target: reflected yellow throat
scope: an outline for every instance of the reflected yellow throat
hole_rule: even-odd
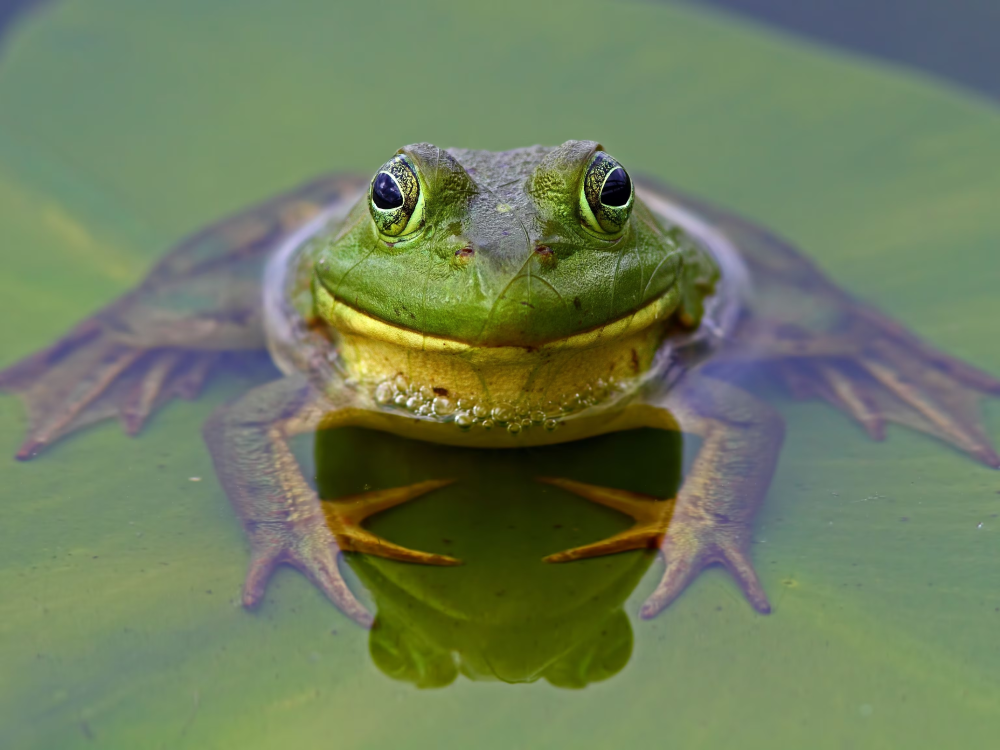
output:
[[[677,306],[677,295],[674,291],[605,326],[536,346],[479,346],[441,337],[429,336],[381,321],[340,302],[320,285],[316,285],[316,312],[338,331],[338,352],[349,377],[369,389],[378,403],[392,403],[424,416],[453,417],[462,428],[478,422],[489,428],[494,423],[507,426],[537,422],[553,427],[558,417],[604,401],[628,388],[635,379],[649,369],[664,332],[666,323]]]

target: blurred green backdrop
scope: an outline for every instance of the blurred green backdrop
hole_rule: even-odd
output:
[[[996,279],[1000,277],[1000,114],[991,104],[940,85],[669,4],[511,2],[507,4],[239,2],[67,0],[29,18],[5,43],[0,60],[0,289],[8,314],[0,332],[0,365],[24,356],[138,281],[155,258],[188,231],[318,173],[343,169],[370,173],[402,144],[416,141],[495,149],[596,137],[633,172],[646,172],[756,219],[799,242],[839,283],[888,311],[937,345],[994,373],[1000,372]],[[246,547],[199,438],[200,424],[215,405],[268,374],[262,369],[217,384],[199,402],[171,405],[134,441],[108,423],[62,444],[33,464],[0,463],[0,746],[16,748],[278,748],[295,743],[350,748],[607,748],[639,744],[691,748],[989,747],[1000,728],[1000,517],[1000,478],[923,436],[893,430],[885,444],[872,444],[846,419],[821,406],[779,402],[791,435],[757,529],[754,556],[776,612],[756,617],[722,571],[707,572],[673,608],[651,623],[634,617],[660,568],[655,563],[626,606],[635,635],[631,659],[615,676],[581,690],[458,680],[441,690],[421,690],[386,675],[371,662],[368,634],[354,627],[292,570],[278,573],[260,612],[247,614],[236,605],[246,560]],[[574,477],[605,453],[607,476],[632,489],[664,492],[662,445],[623,436],[558,454],[558,467]],[[468,507],[489,510],[514,484],[510,479],[489,491],[463,483],[374,521],[389,538],[416,545],[431,519]],[[362,465],[342,482],[345,493],[450,464],[369,436],[340,435],[328,444],[346,453],[374,439],[394,468]],[[623,520],[580,502],[553,498],[579,532],[599,536]],[[0,452],[13,455],[24,427],[21,405],[0,398]],[[516,501],[526,523],[546,496],[526,481]],[[626,556],[613,562],[625,578],[649,561]],[[1000,408],[990,403],[987,424],[1000,436]]]

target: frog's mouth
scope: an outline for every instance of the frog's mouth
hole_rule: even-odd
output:
[[[513,345],[484,345],[426,333],[393,324],[358,309],[337,298],[324,286],[317,284],[314,289],[316,312],[342,336],[361,337],[378,341],[407,350],[461,356],[483,364],[490,363],[502,364],[520,361],[526,356],[545,357],[560,352],[600,348],[666,321],[677,307],[677,293],[672,290],[635,311],[596,328],[537,344]]]

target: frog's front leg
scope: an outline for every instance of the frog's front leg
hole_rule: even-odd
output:
[[[643,496],[631,492],[588,485],[568,480],[542,480],[634,516],[636,526],[612,538],[547,557],[548,562],[563,562],[638,548],[659,547],[666,567],[659,585],[642,607],[641,617],[652,618],[674,601],[705,567],[716,562],[725,566],[738,582],[751,605],[760,613],[770,613],[770,605],[751,562],[750,549],[753,516],[768,490],[785,430],[780,416],[764,403],[730,384],[691,372],[665,396],[630,407],[629,426],[677,430],[700,437],[703,443],[674,501]]]
[[[329,501],[321,501],[304,477],[287,441],[295,434],[354,424],[359,413],[346,389],[338,396],[321,395],[301,376],[293,376],[258,387],[233,404],[219,409],[207,422],[204,432],[221,482],[243,525],[251,545],[251,560],[244,587],[243,604],[249,608],[259,603],[269,578],[277,565],[287,562],[300,570],[344,613],[363,626],[371,626],[372,616],[355,598],[339,572],[336,559],[340,551],[359,551],[393,559],[437,565],[460,564],[453,558],[406,549],[378,537],[362,527],[361,522],[370,515],[443,486],[449,481],[425,481],[406,487],[375,491]]]

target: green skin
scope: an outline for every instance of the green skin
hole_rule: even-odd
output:
[[[400,150],[417,170],[424,202],[422,226],[401,237],[386,237],[372,219],[367,200],[357,203],[330,244],[321,244],[317,279],[340,299],[381,320],[418,331],[483,346],[540,344],[598,327],[622,317],[674,289],[679,289],[690,308],[679,311],[694,320],[700,317],[701,296],[711,289],[717,272],[712,259],[676,228],[665,226],[640,200],[619,232],[608,233],[590,228],[580,217],[581,181],[599,145],[588,141],[572,141],[556,149],[537,147],[510,152],[456,150],[451,153],[423,143]],[[466,247],[475,249],[474,263],[461,253]],[[538,254],[538,247],[547,247],[550,253]]]
[[[556,148],[535,147],[500,153],[439,149],[424,143],[406,147],[386,167],[402,187],[403,207],[382,210],[373,203],[372,180],[341,176],[322,179],[196,234],[173,250],[140,287],[87,320],[56,344],[0,372],[0,386],[23,397],[29,411],[28,437],[17,457],[27,459],[69,432],[103,418],[118,416],[131,434],[172,396],[193,397],[219,364],[267,348],[284,375],[214,413],[204,430],[221,482],[245,528],[252,550],[243,603],[257,605],[275,565],[286,563],[301,569],[346,615],[367,626],[373,618],[348,590],[337,568],[338,552],[352,551],[428,565],[456,565],[454,558],[409,550],[379,538],[360,525],[365,516],[443,486],[435,482],[321,502],[293,459],[288,443],[293,435],[332,427],[363,426],[439,442],[482,447],[548,444],[643,426],[699,436],[702,445],[677,495],[664,499],[554,478],[543,481],[634,516],[636,526],[607,540],[546,557],[552,564],[639,548],[659,549],[666,571],[641,613],[650,618],[674,601],[705,566],[719,562],[730,571],[757,612],[770,611],[749,557],[753,516],[769,485],[783,437],[782,421],[770,407],[739,387],[745,375],[772,378],[798,398],[821,398],[857,421],[873,439],[882,439],[887,421],[926,431],[995,468],[1000,461],[978,418],[983,395],[1000,395],[1000,381],[925,345],[905,329],[834,287],[811,262],[787,243],[757,226],[657,184],[641,183],[627,205],[601,205],[599,187],[614,166],[595,142],[571,141]],[[381,399],[373,383],[359,382],[342,365],[335,320],[323,319],[318,301],[325,294],[360,316],[420,334],[471,345],[480,355],[520,346],[528,356],[542,345],[611,326],[651,303],[663,302],[652,363],[611,395],[507,429],[487,430],[482,420],[469,430],[418,393],[402,393],[424,411]],[[375,566],[364,578],[387,613],[402,595]],[[615,616],[637,576],[622,575],[624,595],[611,597],[598,619]],[[426,604],[426,623],[441,616],[415,582],[402,598]],[[425,628],[420,647],[448,651],[454,644],[427,645],[447,629],[441,624]],[[557,663],[540,658],[516,679],[535,679]]]

